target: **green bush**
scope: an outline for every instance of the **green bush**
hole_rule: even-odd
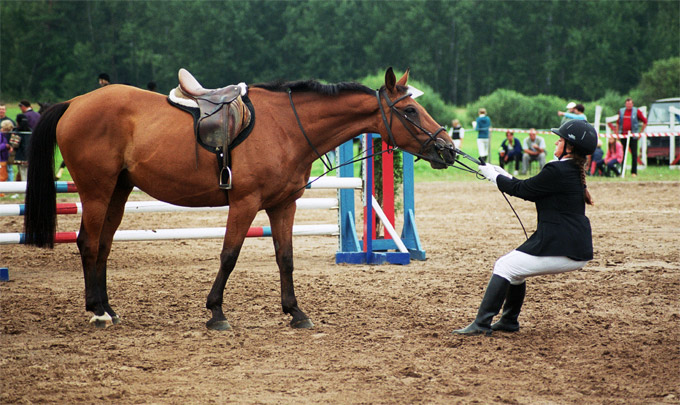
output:
[[[562,119],[557,115],[557,111],[565,111],[565,107],[568,102],[573,100],[568,101],[556,96],[543,95],[529,96],[507,89],[499,89],[467,106],[467,114],[476,118],[479,107],[484,107],[492,121],[492,126],[496,128],[549,128],[558,126]],[[594,117],[595,106],[591,106],[592,112],[586,107],[586,114],[589,118]]]

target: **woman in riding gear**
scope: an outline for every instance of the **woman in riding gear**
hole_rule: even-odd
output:
[[[500,167],[488,164],[479,166],[480,172],[503,192],[535,203],[538,217],[537,231],[525,242],[514,250],[497,260],[491,277],[474,322],[462,329],[454,330],[454,334],[470,335],[491,334],[493,330],[515,332],[519,330],[518,318],[524,299],[526,288],[525,278],[533,276],[566,272],[580,269],[593,258],[592,236],[590,223],[585,214],[585,204],[594,204],[586,187],[585,166],[586,156],[592,154],[597,144],[597,133],[591,125],[582,120],[566,121],[559,129],[551,130],[560,137],[556,144],[555,156],[559,160],[548,163],[536,176],[523,180],[517,180]],[[492,319],[504,306],[500,321],[491,324]]]

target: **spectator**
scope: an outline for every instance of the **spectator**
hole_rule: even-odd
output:
[[[575,113],[575,109],[576,103],[573,102],[569,102],[566,106],[567,113]],[[562,119],[560,125],[564,124],[568,119],[563,115],[562,115]],[[557,114],[560,115],[560,114],[559,110]]]
[[[450,136],[454,143],[454,146],[458,149],[460,149],[462,145],[462,141],[464,137],[464,129],[461,125],[460,121],[457,118],[452,121],[452,127],[448,132]]]
[[[13,150],[11,150],[7,161],[8,181],[14,181],[14,173],[13,166],[14,154]],[[11,123],[13,128],[16,126],[16,122],[6,115],[6,104],[0,104],[0,125],[6,121]]]
[[[478,133],[477,142],[479,155],[480,159],[486,161],[489,156],[490,146],[489,135],[489,130],[491,126],[491,121],[487,114],[486,108],[480,108],[478,111],[479,116],[473,124]]]
[[[619,110],[619,117],[617,123],[617,133],[621,134],[636,133],[644,132],[647,125],[647,119],[642,112],[633,105],[633,101],[630,97],[625,100],[625,107]],[[627,143],[632,156],[631,173],[632,177],[637,177],[638,151],[638,137],[633,136],[627,138]],[[642,126],[640,128],[640,122],[642,122]]]
[[[17,114],[17,126],[16,131],[19,132],[12,135],[10,139],[10,145],[15,151],[15,163],[17,167],[17,181],[27,181],[28,163],[28,151],[30,143],[31,133],[31,128],[29,127],[28,118],[23,114]]]
[[[621,175],[618,167],[622,162],[624,153],[622,144],[617,138],[611,137],[608,141],[608,148],[606,156],[604,160],[605,166],[606,164],[605,174],[607,177],[611,176],[612,171],[617,177]]]
[[[605,172],[604,166],[605,164],[604,157],[604,153],[601,147],[603,142],[598,137],[598,141],[596,149],[590,157],[589,162],[587,166],[589,169],[587,173],[589,175],[594,175],[598,173],[604,176]]]
[[[515,164],[514,171],[514,175],[517,175],[519,169],[520,161],[522,157],[522,147],[520,141],[514,137],[513,131],[506,131],[506,139],[503,141],[499,150],[499,155],[500,167],[504,168],[506,164],[511,163],[513,160]]]
[[[521,175],[525,175],[526,174],[531,161],[539,161],[539,171],[544,167],[546,160],[546,145],[544,139],[536,134],[537,132],[535,128],[531,128],[528,137],[524,139],[523,144],[522,167]]]
[[[568,110],[567,112],[558,111],[558,115],[563,117],[565,119],[578,119],[587,121],[586,115],[584,114],[585,108],[582,104],[575,104],[573,108]],[[568,107],[575,103],[570,103],[566,106]]]
[[[110,78],[108,74],[106,73],[100,73],[98,77],[98,82],[100,86],[100,87],[104,87],[110,84]]]
[[[21,109],[22,113],[26,118],[28,123],[29,131],[33,130],[37,124],[40,118],[40,114],[32,109],[31,104],[28,100],[22,100],[19,104],[19,108]],[[20,121],[17,117],[17,123]]]
[[[9,177],[8,170],[8,163],[9,155],[12,150],[10,143],[10,133],[14,128],[14,126],[10,120],[5,120],[0,123],[0,182],[7,181]],[[4,196],[1,192],[0,197]]]
[[[6,116],[6,105],[4,104],[0,104],[0,124],[4,121],[8,120],[8,121],[12,123],[13,126],[16,126],[16,122],[9,117]]]

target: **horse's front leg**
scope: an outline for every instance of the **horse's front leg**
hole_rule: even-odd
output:
[[[220,268],[206,301],[206,308],[212,312],[212,318],[206,323],[207,329],[218,330],[228,330],[232,329],[223,312],[223,300],[224,290],[229,277],[235,266],[243,243],[250,226],[258,210],[256,204],[248,204],[244,203],[238,207],[230,206],[229,214],[227,224],[227,229],[220,257]],[[251,207],[244,209],[239,207],[243,205],[248,205]]]
[[[296,207],[295,201],[291,204],[282,208],[267,210],[271,226],[276,258],[280,273],[281,293],[281,300],[283,312],[292,316],[291,327],[308,329],[314,326],[312,322],[309,318],[298,306],[294,290],[293,275],[294,266],[293,259],[292,231]]]

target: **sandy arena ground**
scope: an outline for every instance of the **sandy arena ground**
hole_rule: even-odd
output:
[[[84,305],[82,272],[76,245],[58,245],[53,251],[17,246],[0,246],[0,266],[10,268],[11,282],[0,283],[0,403],[168,403],[172,404],[241,403],[508,403],[616,403],[625,404],[680,403],[680,183],[591,183],[597,206],[588,208],[594,235],[595,259],[582,271],[530,279],[518,334],[497,333],[490,337],[462,337],[449,334],[473,320],[495,260],[521,243],[525,237],[503,197],[491,184],[482,181],[417,184],[416,189],[416,223],[428,260],[404,266],[335,265],[336,237],[299,237],[295,238],[296,292],[300,306],[317,325],[313,330],[292,330],[280,308],[279,279],[270,239],[248,239],[225,292],[225,312],[234,329],[228,332],[208,331],[203,324],[210,318],[204,302],[218,268],[221,240],[115,243],[109,263],[109,292],[112,304],[123,323],[104,330],[90,328]],[[187,214],[127,214],[121,229],[215,226],[225,223],[225,213],[195,213]],[[334,223],[336,211],[298,211],[296,223]],[[534,204],[510,198],[529,232],[535,228]],[[0,225],[4,232],[21,232],[21,217],[2,217]],[[79,217],[60,217],[59,231],[77,230]],[[312,190],[305,197],[331,196],[335,193]],[[265,215],[258,215],[256,225],[267,225]]]

